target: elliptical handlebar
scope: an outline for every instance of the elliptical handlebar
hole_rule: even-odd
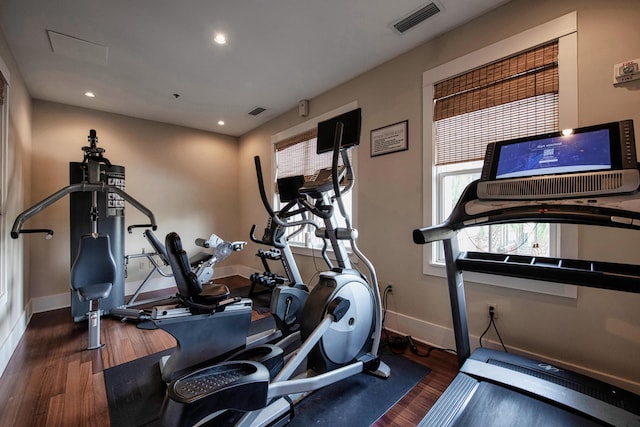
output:
[[[275,213],[270,203],[266,194],[263,177],[260,159],[260,156],[255,156],[254,159],[259,190],[262,202],[270,217],[279,225],[283,227],[288,227],[310,225],[318,229],[318,226],[313,221],[306,219],[300,221],[288,222],[283,221],[279,215]],[[313,206],[305,199],[297,199],[296,202],[303,205],[305,209],[317,216],[323,218],[327,218],[331,216],[331,214],[320,210]]]
[[[285,246],[273,240],[274,241],[268,241],[255,237],[255,232],[256,226],[254,223],[250,231],[250,240],[255,243],[261,244],[267,246],[273,246],[279,249],[281,249]]]
[[[262,170],[261,166],[260,157],[255,155],[254,160],[256,171],[259,190],[262,202],[270,217],[275,219],[276,215],[270,203],[266,194],[264,183]],[[280,225],[285,225],[284,223],[280,224],[280,222],[276,221]]]

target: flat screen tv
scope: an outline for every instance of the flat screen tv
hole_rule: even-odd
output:
[[[565,131],[491,143],[487,147],[481,178],[478,188],[478,197],[489,199],[532,199],[566,197],[577,197],[628,192],[637,190],[640,181],[636,156],[633,123],[631,119]]]
[[[318,123],[317,130],[317,154],[320,154],[332,151],[334,146],[336,126],[339,121],[343,124],[341,147],[349,147],[359,145],[361,129],[361,108],[358,108]]]

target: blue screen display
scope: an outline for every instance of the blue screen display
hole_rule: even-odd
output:
[[[571,173],[611,169],[612,164],[611,157],[609,133],[607,129],[593,131],[565,136],[553,137],[504,145],[500,147],[496,175],[496,179],[552,174]]]

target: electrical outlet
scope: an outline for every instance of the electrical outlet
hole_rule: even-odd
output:
[[[488,303],[487,306],[487,317],[488,315],[490,319],[491,318],[490,314],[492,310],[493,312],[493,318],[495,321],[498,317],[497,306],[497,304],[493,303]]]
[[[390,282],[387,283],[387,288],[389,293],[393,293],[393,284]]]

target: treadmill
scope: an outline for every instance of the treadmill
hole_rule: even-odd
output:
[[[461,370],[421,422],[419,426],[640,426],[640,396],[603,382],[550,364],[509,353],[483,348],[470,351],[462,270],[594,287],[615,291],[640,293],[640,266],[605,262],[543,257],[458,251],[457,233],[466,227],[521,222],[571,223],[640,230],[640,174],[636,157],[633,121],[625,120],[561,132],[492,143],[487,148],[481,178],[468,185],[448,219],[441,224],[413,230],[413,239],[416,244],[443,241],[458,361]]]

